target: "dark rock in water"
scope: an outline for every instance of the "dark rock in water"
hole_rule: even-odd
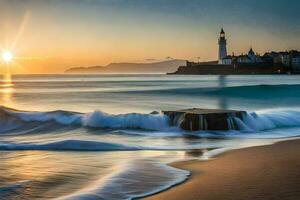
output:
[[[161,113],[157,111],[153,111],[149,114],[151,114],[155,115]]]
[[[169,117],[171,125],[176,125],[181,127],[182,129],[190,131],[205,130],[237,130],[239,129],[234,119],[235,116],[243,121],[243,116],[247,113],[244,111],[229,110],[213,109],[206,109],[192,108],[194,109],[189,109],[173,111],[163,111],[163,113]]]

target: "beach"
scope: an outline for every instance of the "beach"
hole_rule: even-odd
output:
[[[174,167],[190,171],[192,175],[187,181],[166,191],[145,199],[149,200],[164,200],[168,199],[177,200],[197,200],[201,199],[206,200],[213,200],[218,199],[227,200],[239,199],[243,200],[264,199],[281,200],[285,199],[292,200],[300,199],[300,170],[300,139],[281,142],[272,145],[253,147],[230,151],[214,159],[206,161],[192,160],[194,161],[178,162],[171,165]]]

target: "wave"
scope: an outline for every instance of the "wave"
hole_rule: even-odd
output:
[[[89,127],[110,128],[135,128],[151,130],[163,130],[169,128],[169,121],[168,117],[162,114],[141,114],[135,113],[115,115],[108,114],[100,111],[95,112],[83,115],[82,120],[82,125]]]
[[[10,151],[25,150],[42,150],[63,151],[124,151],[141,150],[146,148],[142,148],[134,146],[129,146],[120,144],[101,142],[92,141],[76,140],[62,140],[64,141],[59,141],[47,143],[40,144],[32,143],[8,143],[0,142],[0,150]]]
[[[161,130],[165,130],[170,128],[169,123],[168,117],[160,113],[146,114],[137,113],[121,114],[113,115],[115,114],[110,114],[100,111],[96,111],[89,113],[80,113],[60,110],[48,112],[33,112],[21,111],[2,107],[0,110],[1,113],[5,113],[0,120],[10,120],[14,122],[10,128],[10,130],[16,128],[23,122],[38,122],[43,123],[51,121],[63,125],[80,126],[94,128],[108,128],[115,129],[119,128],[130,129]],[[9,129],[7,126],[5,130]]]
[[[247,113],[244,117],[243,115],[243,120],[241,120],[237,118],[235,118],[235,120],[238,125],[240,130],[251,131],[260,131],[276,129],[280,128],[299,127],[300,127],[300,111],[295,111],[273,110],[269,110],[267,111],[260,111]]]
[[[230,97],[249,98],[255,98],[253,99],[261,98],[265,98],[267,94],[269,98],[270,94],[274,98],[278,97],[281,98],[283,94],[285,97],[300,97],[300,84],[283,84],[271,85],[262,84],[258,85],[254,85],[232,86],[226,86],[208,87],[176,88],[170,88],[166,89],[164,88],[140,91],[126,91],[126,93],[148,93],[160,95],[162,94],[167,95],[180,95],[180,94],[192,96],[226,96]],[[123,94],[123,91],[119,92]]]
[[[115,172],[104,177],[94,183],[90,184],[88,188],[84,188],[70,195],[64,196],[57,198],[59,200],[75,200],[98,199],[106,199],[115,200],[124,199],[129,200],[143,197],[151,195],[167,189],[186,180],[190,176],[190,172],[172,167],[167,165],[152,162],[142,161],[132,161],[134,162],[124,163],[120,165],[122,166],[117,166]],[[144,183],[140,184],[137,188],[137,183]],[[153,180],[155,181],[148,181]]]
[[[25,187],[30,181],[23,180],[25,181],[19,181],[14,183],[7,186],[4,186],[0,187],[0,196],[1,194],[0,199],[2,195],[5,195],[7,198],[10,193],[18,191],[20,189]]]
[[[263,84],[259,85],[237,86],[226,87],[208,88],[204,89],[203,93],[210,96],[210,95],[215,96],[223,96],[252,99],[281,98],[282,98],[283,95],[285,98],[299,98],[300,96],[300,85],[296,84],[291,85],[287,84],[271,85],[266,85]]]
[[[119,114],[115,115],[106,113],[101,111],[97,111],[89,113],[80,113],[60,110],[48,112],[32,112],[22,111],[1,107],[0,110],[0,126],[1,124],[0,132],[7,132],[20,128],[29,127],[30,130],[41,125],[42,124],[49,128],[52,122],[64,126],[68,126],[98,128],[119,129],[123,130],[130,129],[138,129],[148,131],[159,131],[159,134],[153,134],[154,136],[171,135],[167,132],[173,132],[180,133],[179,136],[185,133],[178,127],[171,127],[169,124],[169,119],[167,116],[160,113],[144,114],[139,113]],[[265,111],[248,112],[244,117],[243,115],[243,121],[235,117],[235,121],[241,131],[251,132],[255,132],[281,128],[300,127],[300,111],[294,110],[295,111],[287,110],[269,110]],[[57,126],[51,125],[55,128]]]

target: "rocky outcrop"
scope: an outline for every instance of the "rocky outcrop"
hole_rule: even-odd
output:
[[[170,118],[170,122],[172,126],[178,126],[185,130],[189,131],[210,130],[222,130],[220,131],[229,130],[238,130],[239,128],[234,118],[238,118],[243,121],[243,115],[247,115],[245,111],[228,110],[214,109],[204,109],[194,108],[192,109],[181,110],[173,111],[164,111],[162,112]]]

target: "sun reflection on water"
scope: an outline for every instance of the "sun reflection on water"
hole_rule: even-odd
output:
[[[14,86],[13,82],[12,81],[11,74],[5,74],[3,77],[3,79],[0,86],[1,104],[7,107],[13,107],[13,105],[12,96],[15,90],[13,86]]]

